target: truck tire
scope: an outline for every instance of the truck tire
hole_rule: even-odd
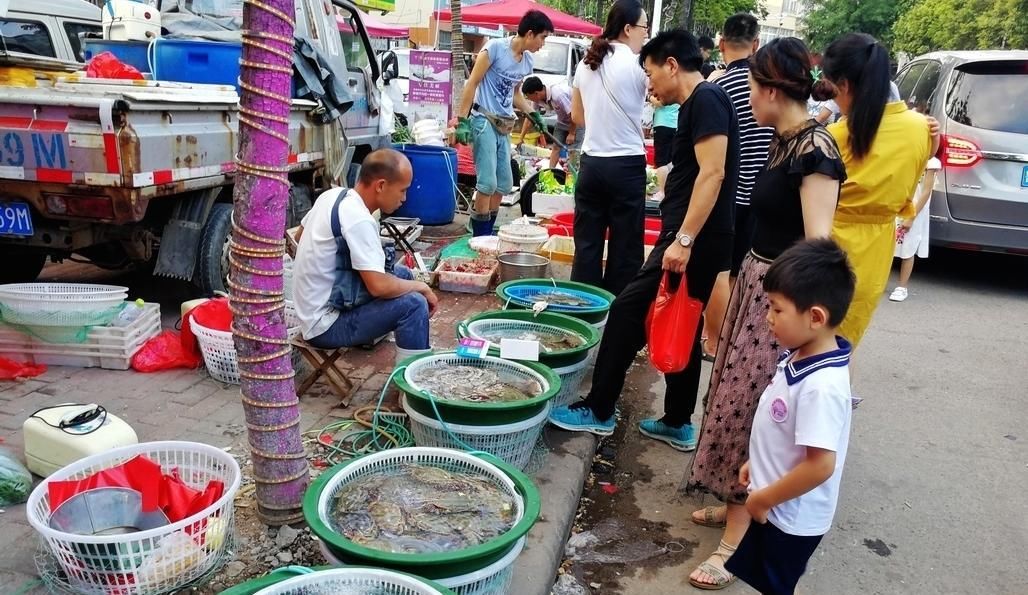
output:
[[[34,281],[42,270],[45,264],[47,258],[46,254],[34,253],[15,253],[12,258],[6,259],[5,265],[0,268],[0,284],[13,283],[22,283]]]
[[[197,255],[197,261],[193,278],[193,282],[206,297],[212,295],[217,291],[228,293],[226,281],[228,273],[228,255],[227,246],[231,229],[231,218],[233,206],[227,203],[218,203],[213,205],[203,229],[203,235]]]

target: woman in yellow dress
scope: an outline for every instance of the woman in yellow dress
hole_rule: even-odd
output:
[[[823,75],[837,87],[836,102],[845,118],[827,128],[838,144],[848,177],[843,183],[832,229],[833,237],[847,253],[857,278],[855,297],[839,332],[856,347],[870,322],[873,313],[887,285],[895,244],[895,222],[897,217],[906,218],[914,215],[911,197],[928,159],[938,148],[937,122],[931,126],[924,116],[908,109],[904,101],[891,101],[888,51],[869,35],[852,33],[843,36],[829,45],[823,56]]]

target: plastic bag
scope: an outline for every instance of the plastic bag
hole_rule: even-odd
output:
[[[672,373],[681,371],[688,365],[704,307],[701,301],[689,296],[684,274],[676,292],[671,290],[669,279],[670,273],[665,272],[661,281],[656,299],[651,307],[647,320],[649,358],[656,369],[665,373]]]
[[[16,457],[13,452],[7,449],[0,448],[0,506],[7,506],[24,503],[28,499],[32,485],[32,475],[21,463]]]
[[[108,51],[100,53],[92,58],[87,65],[86,70],[87,76],[93,78],[109,79],[142,80],[144,79],[143,75],[133,66],[123,63],[112,53]]]
[[[45,364],[39,364],[21,363],[0,356],[0,380],[16,380],[24,378],[29,378],[41,375],[46,372],[47,368]]]
[[[171,369],[182,368],[196,369],[200,364],[200,358],[194,353],[188,353],[183,347],[181,339],[176,331],[166,330],[147,341],[132,357],[131,362],[132,368],[140,372],[152,372]]]

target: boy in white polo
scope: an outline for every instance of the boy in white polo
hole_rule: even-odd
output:
[[[835,333],[847,311],[853,295],[855,279],[844,252],[830,238],[800,242],[779,256],[769,269],[762,282],[771,302],[767,320],[778,341],[787,349],[778,366],[776,375],[758,402],[750,438],[749,459],[739,471],[739,482],[748,487],[747,510],[753,518],[744,538],[724,568],[764,594],[791,594],[824,534],[830,529],[836,507],[849,436],[852,410],[849,371],[850,343]]]

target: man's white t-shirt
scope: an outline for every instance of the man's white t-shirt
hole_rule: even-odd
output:
[[[642,131],[642,111],[646,101],[647,79],[636,54],[626,45],[618,42],[612,42],[613,52],[605,57],[599,69],[593,70],[583,62],[578,65],[572,86],[580,90],[585,112],[585,134],[583,142],[583,153],[597,157],[609,157],[639,155],[645,155]],[[620,108],[611,99],[611,94],[615,97]]]
[[[339,311],[327,305],[336,279],[336,241],[331,229],[331,211],[342,189],[332,189],[322,194],[302,221],[303,232],[298,245],[293,270],[293,298],[303,337],[309,339],[319,336],[328,330],[339,316]],[[341,231],[349,249],[353,270],[385,273],[385,256],[381,243],[379,226],[356,191],[351,189],[340,203],[338,211]]]
[[[750,482],[749,491],[753,492],[774,483],[804,460],[808,446],[836,452],[835,469],[830,478],[809,492],[773,507],[767,519],[785,533],[798,536],[821,536],[829,531],[834,516],[849,439],[852,409],[849,370],[850,343],[838,336],[838,350],[796,361],[790,356],[783,358],[771,383],[761,396],[756,410],[749,443]]]

